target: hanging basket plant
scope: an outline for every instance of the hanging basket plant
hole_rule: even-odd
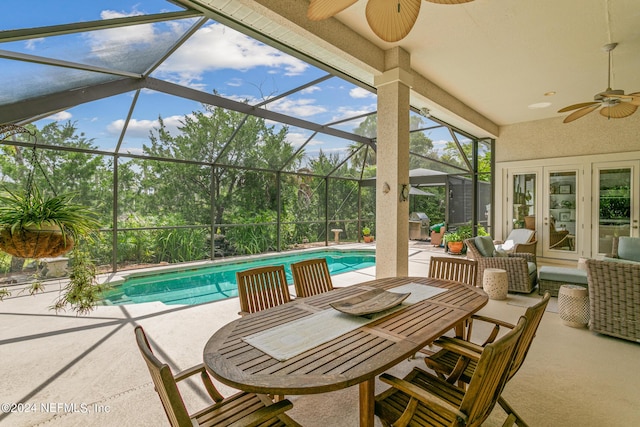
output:
[[[73,249],[76,239],[97,229],[99,225],[95,214],[86,207],[73,202],[73,194],[65,194],[49,197],[43,196],[35,186],[30,193],[24,193],[12,192],[5,189],[0,195],[0,249],[14,256],[25,258],[36,258],[54,257],[62,255]]]
[[[12,233],[10,228],[0,229],[0,249],[5,252],[13,256],[21,258],[31,258],[35,259],[60,256],[70,251],[74,246],[74,240],[69,236],[63,236],[61,229],[56,226],[44,226],[40,229],[32,229],[22,228]]]
[[[32,168],[29,173],[26,188],[22,191],[3,188],[0,192],[0,250],[17,257],[34,259],[59,256],[72,250],[78,237],[86,235],[99,228],[99,224],[96,214],[88,208],[74,202],[74,195],[70,193],[56,195],[52,188],[52,195],[44,195],[34,183],[34,171],[37,166],[44,172],[36,157],[36,143],[34,142],[31,162]],[[7,125],[0,128],[2,139],[17,133],[27,133],[35,138],[35,134],[22,127],[14,125]]]

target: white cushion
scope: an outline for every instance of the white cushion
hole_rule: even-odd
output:
[[[500,245],[496,245],[496,250],[502,250],[508,252],[512,252],[516,244],[528,243],[532,240],[535,232],[536,231],[532,230],[523,228],[521,229],[513,229],[510,233],[506,240]]]

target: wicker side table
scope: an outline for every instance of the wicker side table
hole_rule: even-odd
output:
[[[584,287],[576,285],[562,285],[559,290],[558,297],[558,305],[560,317],[564,324],[568,326],[581,328],[588,326],[590,315],[588,289]]]
[[[483,289],[487,294],[490,299],[503,300],[507,298],[508,288],[508,276],[506,270],[495,268],[485,268],[483,275]]]

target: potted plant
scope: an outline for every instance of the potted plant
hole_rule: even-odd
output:
[[[370,228],[365,226],[362,230],[364,242],[367,243],[373,242],[374,240],[374,236],[371,235],[371,230]]]
[[[54,257],[64,254],[72,249],[77,238],[98,229],[99,223],[94,212],[82,205],[75,203],[73,194],[64,194],[53,196],[48,196],[41,193],[37,187],[32,187],[30,191],[23,192],[11,191],[5,188],[0,194],[0,249],[14,256],[22,258],[35,258]]]
[[[456,231],[446,232],[444,238],[450,253],[454,254],[458,254],[462,253],[463,247],[464,247],[463,236],[458,232]]]

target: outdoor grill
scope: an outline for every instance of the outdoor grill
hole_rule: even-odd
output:
[[[423,212],[414,212],[410,214],[409,223],[409,240],[428,240],[429,236],[429,229],[430,221],[428,216]]]

